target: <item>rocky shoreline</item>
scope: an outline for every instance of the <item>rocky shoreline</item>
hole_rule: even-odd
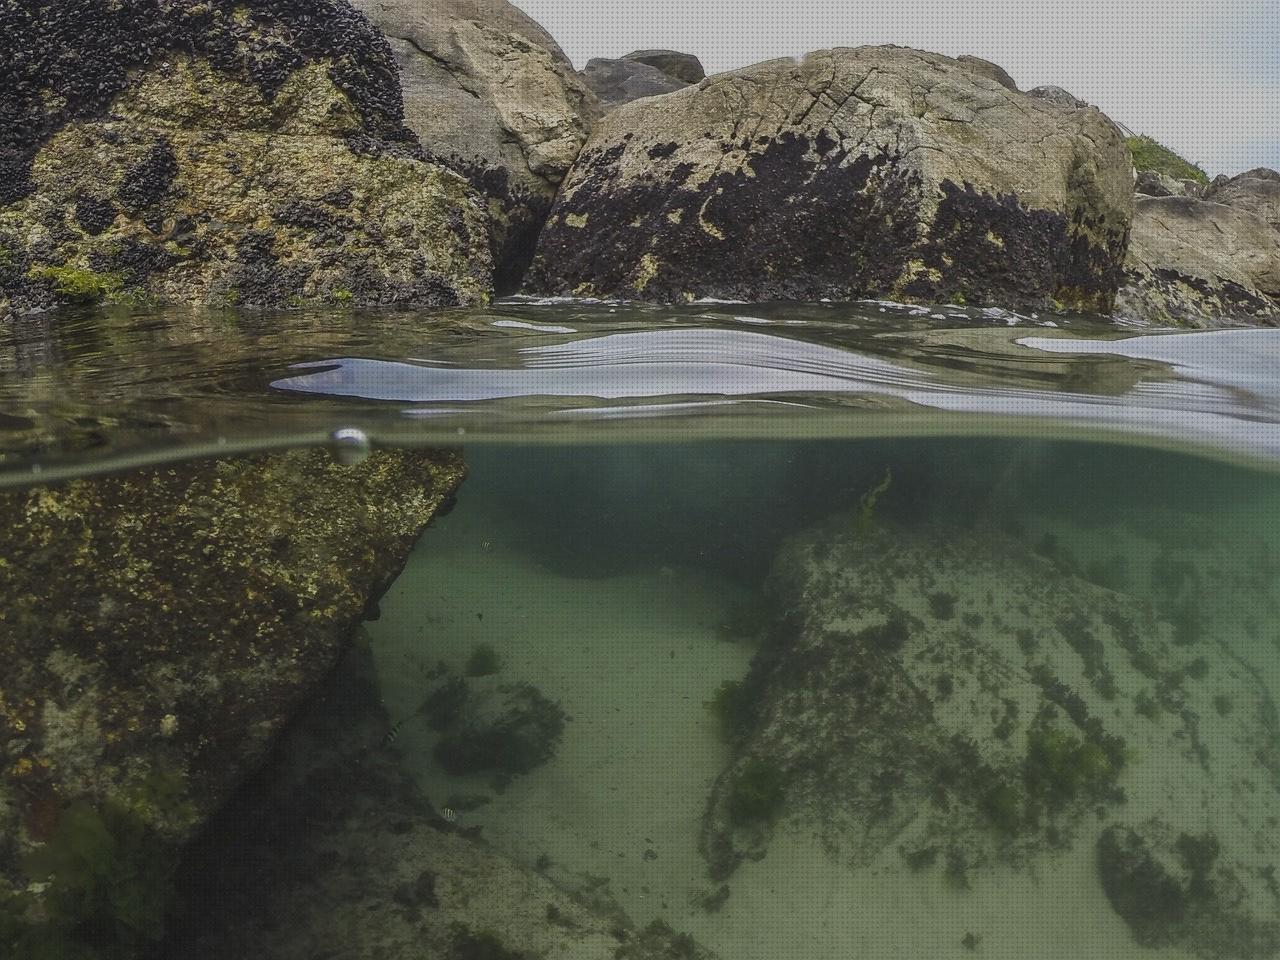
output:
[[[289,0],[265,2],[16,4],[0,9],[0,167],[0,314],[90,303],[280,307],[316,305],[466,305],[517,292],[681,303],[702,298],[750,300],[884,299],[1096,314],[1171,326],[1272,325],[1280,320],[1280,231],[1275,213],[1280,174],[1261,169],[1214,181],[1145,138],[1128,138],[1102,113],[1055,86],[1023,92],[997,64],[889,46],[827,50],[708,77],[694,56],[656,49],[591,62],[579,73],[546,31],[505,1]],[[97,25],[91,44],[73,52],[58,26],[69,18]]]
[[[548,33],[503,0],[146,0],[0,0],[0,323],[12,315],[102,304],[239,308],[459,306],[517,293],[655,302],[880,299],[1086,314],[1177,326],[1280,325],[1280,174],[1264,168],[1212,181],[1187,164],[1166,163],[1095,108],[1054,86],[1023,92],[998,64],[892,46],[839,48],[709,76],[691,55],[652,49],[575,68]],[[11,668],[0,681],[0,936],[19,959],[238,956],[311,957],[353,930],[388,957],[703,960],[706,948],[659,923],[639,930],[612,904],[572,895],[488,847],[429,805],[378,742],[395,729],[372,694],[358,634],[428,523],[449,509],[466,470],[457,451],[383,452],[346,467],[315,451],[189,464],[0,495],[9,548],[0,560],[0,653]],[[866,514],[834,515],[789,541],[772,564],[773,623],[745,681],[718,702],[734,754],[708,796],[700,844],[715,883],[766,853],[774,827],[803,812],[833,857],[859,865],[884,856],[956,879],[993,863],[1024,867],[1091,835],[1107,900],[1142,945],[1176,945],[1206,957],[1266,957],[1280,952],[1274,806],[1280,737],[1274,703],[1245,667],[1208,668],[1195,627],[1096,584],[1007,538],[892,530],[874,525]],[[461,700],[439,715],[437,761],[458,771],[521,775],[552,758],[564,712],[527,684],[458,679]],[[188,899],[243,886],[256,865],[274,885],[266,902],[246,902],[166,928],[176,880]],[[534,727],[533,758],[495,759],[518,724]],[[1021,607],[998,606],[986,581],[1019,584]],[[1239,830],[1209,829],[1197,810],[1228,809]],[[318,796],[307,830],[292,822],[300,792]],[[1131,776],[1146,751],[1169,763],[1142,781]],[[222,843],[235,841],[248,860],[218,865]],[[313,871],[325,880],[313,889],[288,886]]]

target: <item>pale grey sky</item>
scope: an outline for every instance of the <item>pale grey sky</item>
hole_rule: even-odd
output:
[[[594,56],[619,56],[637,48],[664,47],[695,53],[711,73],[825,47],[893,42],[955,56],[966,52],[1002,64],[1024,90],[1047,83],[1063,86],[1137,132],[1153,136],[1214,175],[1265,166],[1280,170],[1280,0],[925,0],[536,0],[513,0],[555,37],[579,68]]]

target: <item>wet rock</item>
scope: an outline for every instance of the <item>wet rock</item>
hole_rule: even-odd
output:
[[[647,63],[623,59],[596,58],[589,61],[582,72],[582,76],[606,110],[640,99],[658,96],[683,89],[691,84]]]
[[[1275,230],[1280,231],[1280,172],[1264,168],[1257,168],[1214,184],[1206,193],[1206,198],[1214,202],[1236,207],[1257,215],[1268,222]]]
[[[706,78],[705,71],[699,59],[693,55],[670,50],[658,49],[637,51],[624,55],[623,60],[641,63],[654,67],[671,77],[686,84],[695,84]]]
[[[321,693],[285,735],[269,763],[207,831],[181,871],[179,889],[186,901],[202,905],[168,936],[165,955],[199,960],[254,956],[267,960],[304,960],[341,953],[390,959],[571,957],[592,960],[712,960],[713,955],[662,923],[638,931],[616,905],[599,911],[472,836],[464,813],[456,824],[441,818],[397,763],[395,750],[378,748],[388,720],[381,709],[372,658],[358,643]]]
[[[794,828],[817,838],[836,861],[883,870],[938,871],[962,886],[970,873],[996,863],[1031,872],[1056,852],[1103,838],[1103,884],[1141,943],[1154,940],[1209,950],[1198,930],[1237,928],[1237,942],[1270,942],[1280,911],[1269,881],[1280,843],[1269,826],[1280,791],[1280,728],[1273,703],[1256,673],[1207,632],[1189,637],[1153,614],[1151,604],[1081,580],[1020,541],[980,529],[890,528],[856,512],[837,515],[784,545],[767,582],[776,613],[766,641],[733,699],[733,759],[714,784],[702,825],[701,847],[714,879],[724,880],[745,860],[762,857],[776,833]],[[1181,826],[1201,851],[1213,849],[1213,895],[1201,898],[1200,920],[1193,930],[1169,911],[1144,920],[1123,904],[1148,902],[1143,871],[1124,836],[1144,833],[1151,818]],[[1173,878],[1181,887],[1200,889],[1195,866]],[[1220,956],[1253,956],[1224,949]]]
[[[553,39],[541,27],[506,0],[356,0],[356,4],[387,34],[396,57],[404,93],[406,121],[430,156],[466,177],[484,198],[492,224],[491,246],[498,292],[516,289],[533,254],[534,244],[558,187],[574,161],[599,110],[598,102]]]
[[[1116,301],[1116,315],[1162,324],[1197,327],[1280,324],[1280,231],[1246,206],[1235,206],[1183,196],[1137,198],[1131,243],[1126,262],[1126,283]],[[1232,184],[1238,199],[1245,191]]]
[[[1003,68],[993,62],[980,58],[967,55],[961,55],[956,59],[959,63],[972,72],[978,75],[994,81],[1011,91],[1018,92],[1017,84]]]
[[[1118,286],[1133,202],[1132,167],[1122,136],[1098,110],[1068,110],[1012,92],[945,57],[894,46],[823,51],[715,76],[694,87],[620,107],[599,123],[563,188],[542,237],[526,289],[534,293],[620,297],[672,303],[705,297],[751,301],[877,297],[1041,307],[1057,304],[1087,310],[1108,310]]]
[[[288,305],[309,301],[440,304],[472,303],[487,297],[492,282],[485,215],[462,179],[425,159],[404,123],[392,52],[373,26],[343,0],[273,0],[248,7],[226,0],[196,5],[167,0],[146,4],[75,0],[68,4],[30,4],[9,13],[0,37],[0,184],[0,310],[42,308],[70,302],[102,301]],[[71,40],[64,27],[68,21],[85,25]]]
[[[203,461],[2,494],[0,506],[7,544],[0,566],[0,655],[8,666],[0,683],[0,936],[72,939],[92,929],[127,946],[137,910],[163,911],[164,876],[149,873],[164,861],[148,854],[122,865],[124,851],[185,843],[258,764],[283,725],[338,659],[369,600],[381,594],[400,572],[418,535],[464,474],[459,456],[443,452],[377,453],[355,467],[339,466],[324,452],[302,451],[230,461]],[[132,884],[147,883],[133,902],[104,898],[92,878],[114,872]],[[44,879],[54,869],[53,886],[15,898],[30,882]],[[76,857],[94,864],[88,877],[67,867]],[[64,904],[49,919],[48,903]],[[32,855],[48,862],[35,870]]]

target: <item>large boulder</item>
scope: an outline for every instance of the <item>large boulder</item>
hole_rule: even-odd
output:
[[[1264,168],[1257,168],[1231,178],[1215,181],[1208,191],[1206,197],[1214,202],[1237,207],[1260,216],[1280,232],[1280,172]]]
[[[1138,197],[1126,267],[1126,284],[1117,299],[1115,311],[1118,316],[1180,326],[1207,327],[1229,324],[1280,325],[1280,231],[1244,205],[1237,206],[1185,196]]]
[[[624,55],[623,60],[632,61],[647,64],[686,84],[696,84],[707,76],[699,58],[693,55],[665,49],[637,51]]]
[[[600,105],[553,39],[532,20],[505,0],[354,0],[388,36],[401,74],[407,123],[431,157],[462,174],[485,197],[492,222],[492,251],[496,267],[495,284],[500,293],[516,288],[532,256],[534,244],[558,188],[576,158]]]
[[[166,851],[190,839],[262,758],[286,721],[337,660],[365,612],[398,575],[421,531],[452,494],[465,472],[457,453],[383,451],[354,466],[342,466],[323,451],[300,451],[229,461],[195,462],[2,494],[0,512],[6,546],[0,565],[0,657],[6,665],[0,684],[0,955],[80,957],[85,937],[114,957],[155,930],[163,917]]]
[[[462,178],[426,161],[404,125],[394,62],[385,39],[343,0],[280,0],[248,6],[225,0],[194,5],[176,0],[121,4],[97,0],[27,3],[8,0],[0,8],[0,309],[46,307],[70,301],[111,300],[282,306],[307,301],[439,304],[473,303],[488,297],[491,283],[486,217]]]
[[[689,83],[647,63],[621,59],[596,58],[589,61],[582,72],[583,79],[590,87],[606,111],[640,99],[664,95],[688,87]]]
[[[1119,282],[1134,198],[1131,165],[1122,136],[1108,119],[1094,109],[1068,110],[1020,95],[949,58],[895,46],[819,51],[798,61],[778,60],[710,78],[697,86],[619,108],[600,122],[567,180],[540,240],[527,288],[533,292],[680,302],[707,297],[748,301],[846,299],[881,296],[918,300],[1108,310]]]
[[[1274,703],[1259,675],[1210,629],[1192,629],[1196,608],[1158,613],[1152,603],[1087,581],[1074,573],[1047,538],[1039,547],[981,526],[891,526],[876,519],[873,495],[858,510],[834,516],[784,544],[767,583],[773,621],[743,683],[723,688],[715,703],[735,751],[712,789],[700,840],[713,877],[726,878],[745,860],[761,858],[778,830],[814,835],[836,861],[881,872],[937,871],[963,887],[974,872],[993,868],[1035,874],[1077,844],[1100,845],[1099,885],[1142,943],[1180,944],[1210,958],[1272,956],[1280,946],[1280,908],[1272,879],[1280,842],[1272,825],[1280,790],[1280,728]]]

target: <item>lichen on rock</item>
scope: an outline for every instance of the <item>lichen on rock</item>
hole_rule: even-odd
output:
[[[712,77],[697,86],[620,107],[598,124],[562,190],[542,236],[527,288],[532,293],[608,296],[674,302],[710,297],[747,301],[845,299],[879,296],[945,302],[962,295],[967,303],[1107,311],[1119,284],[1133,203],[1130,159],[1119,131],[1099,111],[1070,109],[1019,94],[949,58],[893,46],[815,52],[798,61],[779,60]]]

